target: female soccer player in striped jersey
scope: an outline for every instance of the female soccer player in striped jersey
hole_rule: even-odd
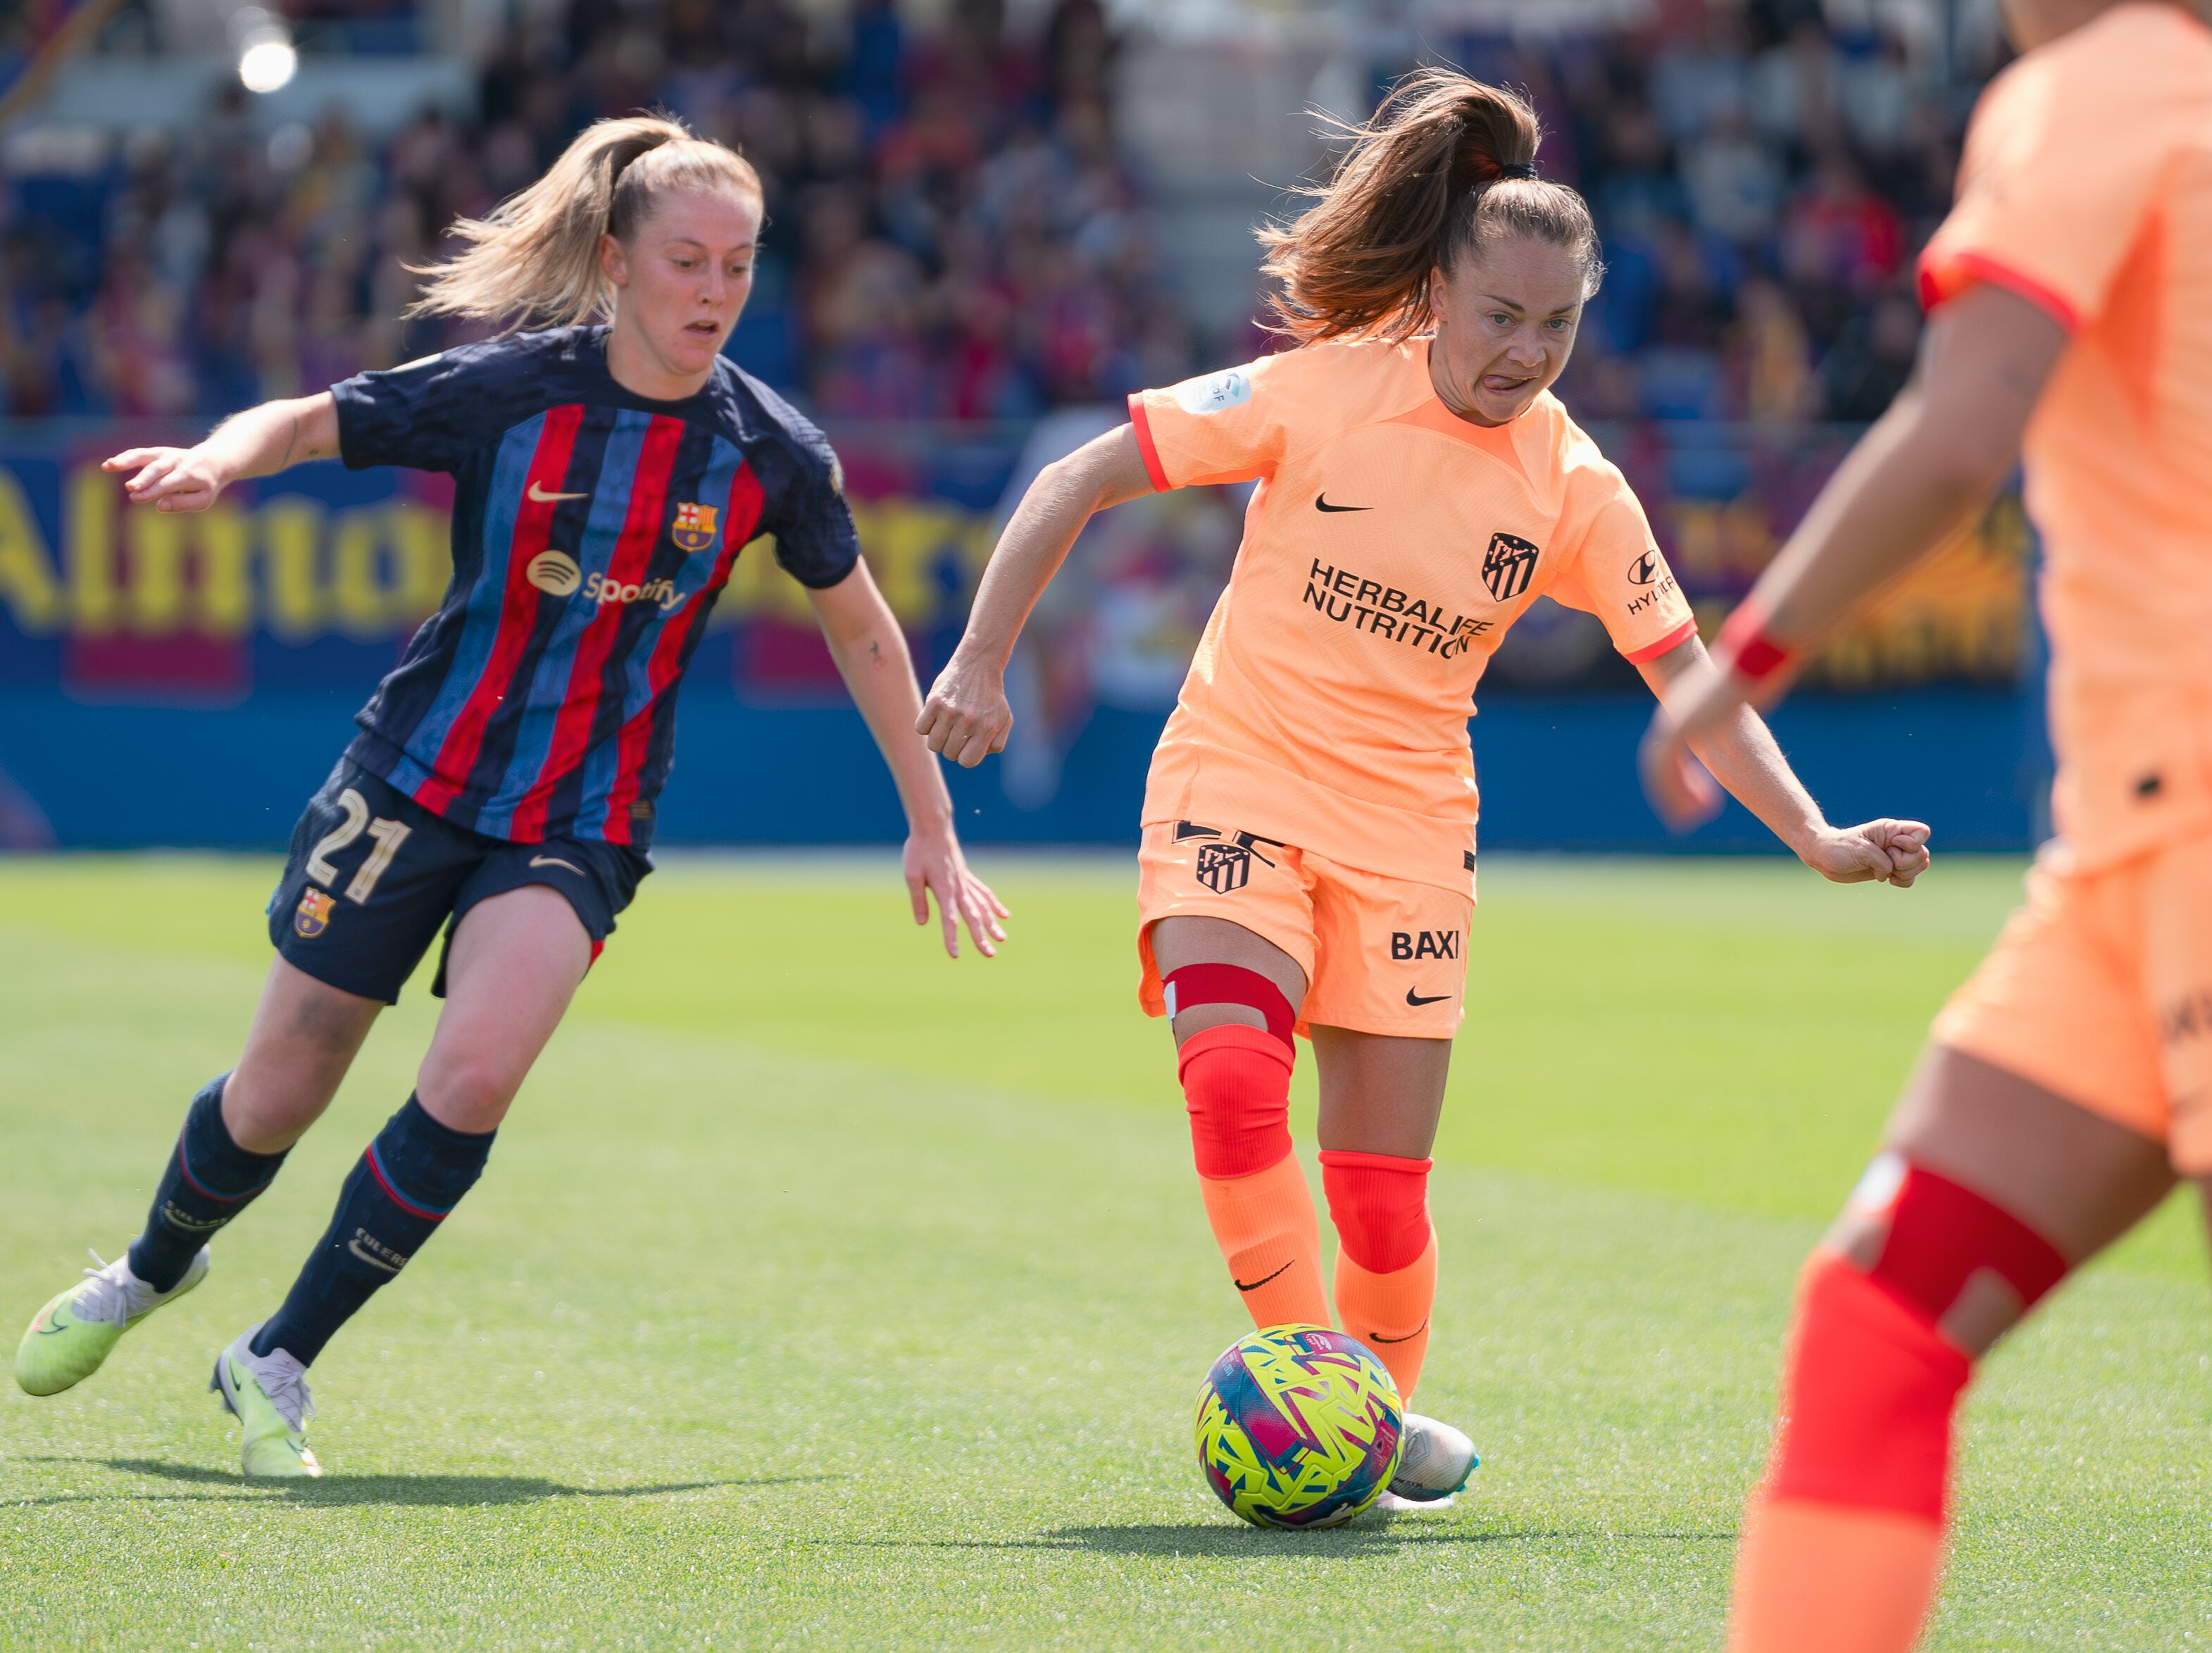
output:
[[[2024,457],[2028,506],[2043,535],[2057,836],[2043,848],[2018,911],[1982,967],[1942,1010],[1873,1166],[1802,1273],[1773,1455],[1745,1521],[1729,1643],[1740,1653],[1900,1653],[1915,1643],[1937,1586],[1955,1411],[1978,1359],[2068,1273],[2129,1230],[2184,1176],[2212,1196],[2212,33],[2191,7],[2154,0],[2005,0],[2008,27],[2025,55],[1987,88],[1969,128],[1957,202],[1920,264],[1930,329],[1916,380],[1862,442],[1723,634],[1712,667],[1681,683],[1645,746],[1645,780],[1664,811],[1693,819],[1702,792],[1683,751],[1782,684],[1789,662],[1886,579],[1931,550]]]
[[[1001,747],[1012,721],[1001,673],[1026,615],[1092,513],[1152,490],[1256,478],[1242,548],[1156,756],[1142,814],[1139,944],[1145,1009],[1170,1017],[1206,1212],[1233,1279],[1255,1323],[1328,1322],[1316,1216],[1286,1127],[1294,1029],[1306,1030],[1319,1064],[1322,1183],[1340,1240],[1334,1294],[1346,1328],[1372,1344],[1411,1396],[1426,1351],[1437,1263],[1425,1192],[1452,1037],[1462,1018],[1478,804],[1467,720],[1481,672],[1505,632],[1541,593],[1595,614],[1655,691],[1705,657],[1690,612],[1626,483],[1551,394],[1601,270],[1590,215],[1578,194],[1536,177],[1537,120],[1522,99],[1452,72],[1432,70],[1401,83],[1352,143],[1332,183],[1297,222],[1267,235],[1282,327],[1298,348],[1130,400],[1130,421],[1042,473],[1017,511],[988,567],[961,647],[930,694],[921,724],[932,746],[968,766]],[[1924,826],[1886,819],[1842,830],[1827,824],[1754,714],[1743,711],[1701,743],[1701,756],[1767,826],[1828,878],[1910,884],[1927,861]],[[1474,1449],[1462,1432],[1416,1414],[1393,1499],[1442,1502],[1465,1483]]]
[[[917,923],[934,891],[951,954],[961,920],[990,955],[1005,909],[964,866],[941,775],[912,726],[921,702],[900,629],[861,561],[836,459],[817,429],[720,354],[749,294],[763,195],[744,161],[664,119],[604,120],[579,137],[544,179],[484,220],[455,226],[468,248],[431,275],[421,310],[560,325],[459,349],[236,416],[193,449],[132,449],[107,462],[140,507],[203,510],[231,483],[317,457],[447,471],[455,477],[452,587],[357,719],[361,730],[299,823],[269,917],[277,954],[237,1066],[197,1096],[129,1255],[48,1302],[24,1335],[14,1369],[23,1389],[51,1395],[89,1376],[129,1327],[205,1276],[207,1240],[269,1185],[290,1147],[325,1109],[374,1021],[445,927],[437,985],[446,1001],[413,1094],[370,1144],[345,1184],[330,1227],[275,1316],[240,1334],[216,1360],[216,1387],[242,1422],[246,1474],[313,1476],[304,1373],[343,1322],[405,1266],[478,1177],[501,1119],[639,881],[672,746],[676,693],[740,548],[769,532],[780,563],[808,589],[835,656],[891,769],[911,828],[903,864]]]

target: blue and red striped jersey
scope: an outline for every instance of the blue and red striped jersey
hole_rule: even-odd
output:
[[[700,394],[682,402],[653,402],[622,388],[605,365],[605,328],[586,326],[505,337],[334,386],[343,459],[351,468],[396,464],[454,476],[451,587],[362,713],[348,756],[446,818],[489,836],[521,842],[579,836],[645,848],[672,757],[676,691],[740,548],[758,534],[773,534],[779,563],[810,588],[834,586],[856,566],[860,549],[835,457],[820,431],[774,393],[724,359]]]

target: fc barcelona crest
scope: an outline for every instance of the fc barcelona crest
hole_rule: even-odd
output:
[[[707,550],[714,544],[716,537],[719,511],[718,507],[695,502],[680,502],[677,506],[671,535],[676,545],[686,553],[696,553]]]
[[[305,890],[295,910],[293,927],[301,938],[312,939],[322,933],[326,927],[334,903],[334,896],[312,887]]]

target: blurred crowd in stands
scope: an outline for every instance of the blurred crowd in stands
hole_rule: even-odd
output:
[[[1762,422],[1869,421],[1881,411],[1908,377],[1920,329],[1912,258],[1948,208],[1961,137],[1975,93],[1997,63],[1942,66],[1932,40],[1917,40],[1877,25],[1838,28],[1814,0],[1675,8],[1672,28],[1588,40],[1542,56],[1516,52],[1495,66],[1532,90],[1547,121],[1547,170],[1573,178],[1594,204],[1609,267],[1604,290],[1585,326],[1572,389],[1585,416],[1726,417]]]
[[[1116,137],[1111,88],[1117,44],[1101,0],[1056,0],[1036,30],[1010,29],[998,0],[952,0],[941,28],[918,31],[886,0],[856,0],[846,27],[812,28],[783,0],[574,1],[560,21],[517,30],[484,69],[474,119],[426,114],[374,148],[338,118],[263,132],[234,88],[189,133],[130,137],[92,180],[13,177],[0,195],[0,415],[210,416],[423,354],[465,336],[455,325],[397,320],[412,290],[405,267],[438,256],[443,227],[526,184],[589,119],[659,105],[747,153],[765,178],[769,207],[757,289],[732,353],[828,418],[1024,419],[1057,404],[1103,400],[1265,347],[1259,335],[1199,337],[1176,301],[1159,221]],[[1473,72],[1528,88],[1546,118],[1545,172],[1582,186],[1597,210],[1610,270],[1565,393],[1583,416],[1859,422],[1875,416],[1907,376],[1919,328],[1910,258],[1945,207],[1972,88],[1993,65],[1938,73],[1923,42],[1826,21],[1816,0],[1671,4],[1639,30],[1527,46],[1466,38],[1437,45]]]
[[[1137,183],[1116,161],[1106,88],[1112,45],[1098,0],[1059,0],[1038,34],[1012,37],[994,0],[959,0],[942,29],[918,34],[885,0],[861,0],[844,30],[812,29],[782,0],[673,0],[647,9],[575,0],[558,26],[519,29],[485,69],[473,122],[427,114],[372,151],[341,119],[258,136],[236,90],[191,133],[131,140],[97,191],[17,185],[0,238],[0,382],[6,414],[209,415],[440,349],[467,330],[396,319],[413,292],[405,265],[434,258],[456,215],[479,216],[536,176],[582,125],[597,117],[660,106],[747,154],[764,178],[769,208],[756,293],[731,350],[747,367],[834,416],[1012,419],[1181,375],[1194,355],[1164,289],[1158,250]]]

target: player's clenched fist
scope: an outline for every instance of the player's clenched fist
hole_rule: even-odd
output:
[[[1013,720],[1000,669],[962,660],[956,655],[933,686],[915,726],[931,751],[964,767],[975,768],[984,757],[1004,749]]]
[[[1807,865],[1831,881],[1844,884],[1878,882],[1909,888],[1930,864],[1929,825],[1917,821],[1882,818],[1844,829],[1825,829],[1799,854]]]

